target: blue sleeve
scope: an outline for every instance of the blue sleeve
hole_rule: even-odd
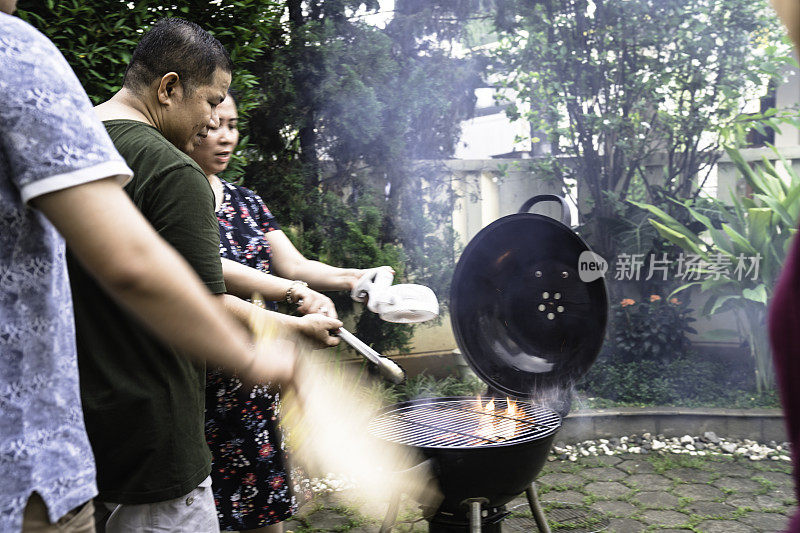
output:
[[[94,180],[114,176],[124,182],[132,173],[114,147],[100,120],[96,117],[89,99],[71,68],[53,43],[27,23],[15,17],[0,14],[0,102],[0,147],[3,151],[10,176],[25,202],[37,196]]]

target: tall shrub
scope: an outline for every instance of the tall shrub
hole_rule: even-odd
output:
[[[728,154],[741,175],[753,192],[752,197],[731,196],[732,205],[728,206],[717,200],[711,200],[710,207],[703,213],[694,208],[690,201],[674,202],[704,228],[698,234],[656,206],[640,203],[634,203],[654,216],[649,220],[662,237],[673,243],[695,260],[697,278],[678,288],[675,293],[697,286],[710,297],[703,309],[704,314],[711,315],[730,310],[735,314],[755,362],[756,381],[759,391],[772,386],[774,380],[766,326],[767,305],[787,252],[791,239],[795,235],[800,207],[800,177],[776,149],[777,167],[765,156],[760,163],[752,166],[745,161],[739,151],[729,148]]]

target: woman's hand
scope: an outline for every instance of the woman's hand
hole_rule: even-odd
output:
[[[352,299],[358,302],[365,302],[368,296],[367,289],[371,287],[375,281],[377,276],[381,276],[384,282],[391,284],[395,272],[393,268],[389,266],[381,266],[368,269],[348,269],[347,272],[351,273],[348,282]],[[384,273],[388,272],[388,277]]]
[[[316,313],[303,316],[298,318],[298,331],[307,338],[311,340],[321,348],[329,347],[338,345],[340,341],[339,337],[332,335],[331,332],[337,330],[343,325],[338,319]]]
[[[292,291],[292,296],[297,296],[295,302],[298,306],[297,310],[304,315],[316,313],[335,318],[339,318],[332,300],[326,296],[307,287],[297,285]]]

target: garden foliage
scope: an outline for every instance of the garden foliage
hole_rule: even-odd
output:
[[[760,97],[790,58],[790,47],[781,40],[782,31],[766,0],[647,0],[625,1],[593,0],[499,0],[498,24],[501,45],[491,52],[493,76],[500,81],[499,103],[507,105],[509,117],[530,124],[530,141],[541,165],[540,172],[576,180],[585,224],[581,230],[594,249],[605,258],[618,254],[620,225],[634,210],[623,203],[630,198],[665,206],[665,196],[693,197],[720,156],[720,147],[743,110],[745,100]],[[663,173],[652,169],[663,162]]]
[[[789,162],[774,149],[777,165],[764,157],[760,163],[752,166],[745,161],[739,151],[729,148],[728,154],[753,194],[740,198],[732,193],[730,206],[712,198],[706,202],[710,205],[701,212],[689,201],[675,202],[700,224],[703,230],[695,232],[656,206],[646,204],[634,203],[654,215],[650,221],[662,237],[701,260],[698,278],[676,289],[675,294],[695,286],[710,296],[702,311],[707,316],[730,310],[735,314],[755,362],[756,381],[759,389],[772,386],[773,378],[766,323],[767,306],[792,238],[795,234],[800,207],[800,177]],[[733,268],[738,265],[745,260],[749,271],[755,260],[759,271],[749,276],[722,275],[713,265],[726,264]]]
[[[624,362],[602,356],[577,387],[580,396],[588,399],[588,404],[599,407],[607,407],[611,405],[708,407],[741,408],[780,406],[774,390],[754,394],[753,372],[746,365],[741,368],[732,368],[730,363],[706,359],[691,351],[667,363],[651,360]]]
[[[668,363],[688,353],[691,344],[687,335],[696,332],[689,324],[696,320],[691,317],[692,309],[674,297],[667,301],[658,295],[651,295],[648,300],[637,302],[632,299],[624,299],[620,304],[612,306],[612,322],[614,326],[613,341],[610,348],[612,360],[627,363],[641,361],[653,361],[659,363]]]
[[[230,52],[235,65],[232,85],[238,90],[245,140],[226,177],[241,181],[261,194],[299,250],[308,257],[343,266],[362,267],[390,264],[404,277],[431,286],[445,304],[454,260],[454,234],[449,223],[454,200],[448,178],[435,163],[412,165],[414,159],[444,159],[452,153],[461,120],[470,114],[474,102],[473,88],[480,80],[472,60],[455,58],[448,44],[460,32],[461,18],[472,4],[466,0],[439,0],[432,2],[397,0],[393,20],[384,28],[366,23],[363,16],[380,9],[377,0],[178,0],[174,2],[105,0],[19,1],[19,14],[51,38],[65,55],[94,102],[104,101],[119,89],[126,64],[141,33],[162,16],[180,16],[199,24],[220,39]],[[358,334],[379,350],[408,347],[411,327],[386,324],[366,312],[359,317]],[[344,297],[336,302],[346,312],[353,305]]]

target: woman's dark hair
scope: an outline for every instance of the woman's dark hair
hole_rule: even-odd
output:
[[[159,79],[168,72],[176,72],[187,91],[191,92],[200,85],[211,83],[214,72],[219,68],[227,72],[232,72],[232,63],[229,55],[220,42],[196,24],[177,17],[168,17],[160,20],[148,31],[144,34],[135,49],[123,79],[123,86],[136,92],[150,85],[154,80]]]

